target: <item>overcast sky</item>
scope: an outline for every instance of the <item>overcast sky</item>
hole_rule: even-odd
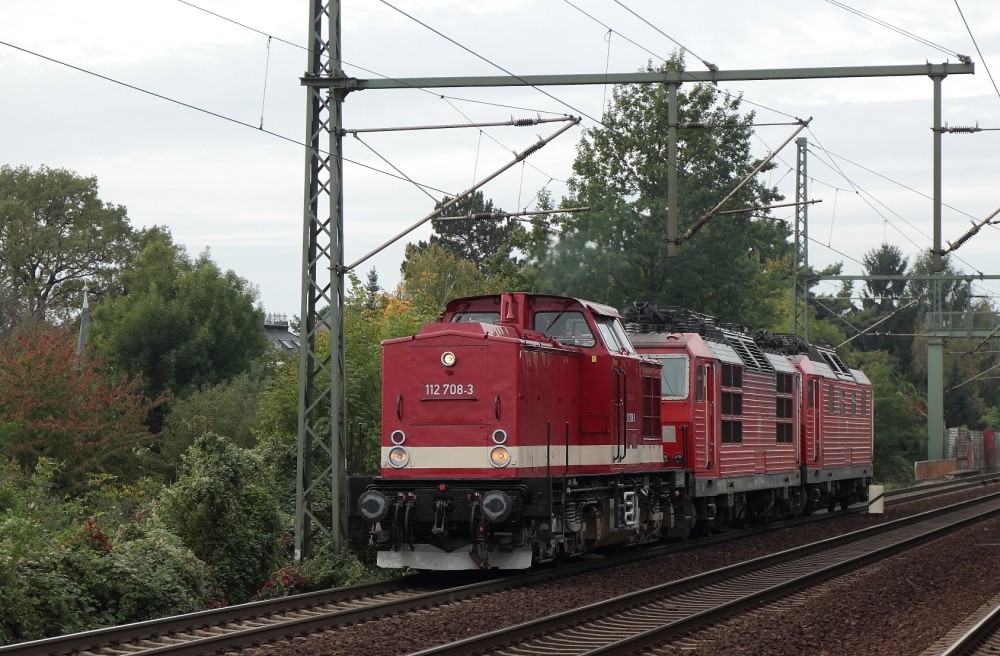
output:
[[[164,225],[193,257],[208,247],[217,263],[258,285],[266,311],[299,314],[301,250],[306,92],[298,82],[306,67],[307,0],[89,0],[3,0],[0,11],[0,165],[64,168],[98,179],[102,200],[126,206],[134,226]],[[971,56],[977,74],[949,76],[943,83],[943,119],[951,126],[980,124],[982,133],[944,135],[944,240],[952,241],[1000,206],[1000,97],[986,70],[1000,77],[1000,17],[995,0],[884,0],[845,3],[897,29],[891,29],[825,0],[717,0],[708,4],[670,0],[395,0],[345,2],[342,15],[344,70],[360,78],[471,75],[536,74],[632,72],[684,45],[690,71],[705,70],[702,60],[725,70],[956,62],[955,53]],[[860,273],[863,253],[887,240],[913,259],[932,244],[932,82],[922,77],[738,83],[720,87],[744,96],[762,124],[814,117],[808,131],[810,196],[823,202],[810,208],[810,262],[817,267],[842,260],[846,273]],[[490,122],[559,112],[598,118],[611,89],[592,87],[548,87],[551,97],[531,88],[374,91],[350,93],[345,104],[346,129]],[[376,133],[345,138],[345,157],[385,170],[389,163],[423,184],[454,195],[557,126]],[[411,184],[347,163],[344,180],[346,261],[351,263],[429,212],[433,201]],[[560,198],[583,129],[596,124],[589,119],[483,189],[504,210],[529,209],[543,186]],[[958,250],[956,266],[966,271],[1000,275],[1000,230],[991,226]],[[428,237],[429,225],[359,267],[361,278],[374,265],[384,286],[395,287],[405,242]],[[766,180],[794,199],[794,145],[783,150]],[[783,142],[793,126],[758,127],[755,148],[759,157]],[[398,7],[481,56],[473,55],[392,8]],[[997,295],[1000,281],[976,284],[977,293]],[[791,220],[790,208],[774,215]]]

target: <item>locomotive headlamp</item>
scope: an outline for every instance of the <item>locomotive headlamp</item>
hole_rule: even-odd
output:
[[[510,516],[513,506],[512,500],[505,492],[498,490],[490,490],[482,496],[481,507],[485,518],[491,522],[501,522],[505,520]]]
[[[402,431],[397,429],[391,433],[390,438],[392,444],[397,445],[402,445],[406,438],[405,433]]]
[[[493,466],[497,468],[503,468],[509,465],[511,458],[510,453],[506,447],[500,446],[495,446],[490,452],[490,461]]]
[[[507,440],[507,433],[502,429],[496,429],[492,434],[492,439],[494,443],[500,445],[504,444]]]
[[[387,497],[381,492],[377,490],[368,490],[360,496],[358,503],[360,513],[368,522],[377,522],[382,520],[388,512],[390,503]]]
[[[455,365],[456,361],[456,355],[450,351],[445,351],[441,356],[441,364],[447,367],[451,367]]]
[[[683,454],[679,453],[675,453],[673,457],[673,462],[678,465],[682,465],[684,458]]]
[[[389,464],[394,468],[399,469],[404,467],[408,464],[409,456],[407,449],[401,446],[395,446],[389,451],[388,460]]]

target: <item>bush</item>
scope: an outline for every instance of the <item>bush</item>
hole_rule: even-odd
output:
[[[204,607],[210,598],[208,569],[177,537],[147,523],[145,510],[154,491],[149,485],[117,487],[109,477],[92,480],[86,494],[64,499],[52,489],[60,467],[42,458],[32,476],[23,476],[12,462],[0,466],[0,644],[44,638],[50,636],[192,611]],[[113,536],[106,533],[101,523],[105,517],[109,526],[121,525]]]
[[[183,461],[182,472],[177,482],[165,491],[157,512],[164,525],[179,536],[193,552],[210,566],[217,589],[227,602],[236,603],[249,600],[276,566],[281,525],[278,505],[271,491],[266,487],[262,464],[248,451],[236,446],[228,439],[210,433],[197,438]]]
[[[115,599],[115,624],[123,624],[196,611],[206,607],[211,598],[210,575],[208,566],[187,549],[178,537],[163,530],[154,529],[146,536],[120,545],[113,551],[109,572],[117,588]]]

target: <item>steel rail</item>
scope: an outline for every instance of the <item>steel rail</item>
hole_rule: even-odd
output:
[[[949,645],[941,652],[939,656],[974,656],[1000,653],[1000,604],[991,609],[970,628]]]

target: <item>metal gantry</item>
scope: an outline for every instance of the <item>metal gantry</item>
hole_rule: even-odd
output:
[[[344,443],[346,432],[343,326],[344,274],[342,155],[342,106],[348,92],[363,89],[391,89],[623,84],[667,84],[674,99],[678,85],[688,82],[707,82],[927,75],[940,78],[952,74],[970,74],[975,71],[971,62],[901,66],[870,66],[691,72],[642,72],[618,74],[595,74],[385,79],[364,80],[346,76],[341,67],[341,4],[339,0],[309,0],[309,52],[306,76],[301,80],[307,91],[305,183],[303,229],[301,328],[295,535],[295,558],[308,557],[316,533],[325,531],[336,549],[346,535],[346,467]],[[676,226],[676,200],[672,193],[667,215],[670,225]],[[322,332],[329,330],[329,353],[322,352]],[[668,237],[668,251],[676,248],[676,228]],[[676,153],[676,129],[671,129],[671,152]],[[330,310],[324,317],[319,314],[325,305]],[[671,121],[676,123],[674,101]]]

